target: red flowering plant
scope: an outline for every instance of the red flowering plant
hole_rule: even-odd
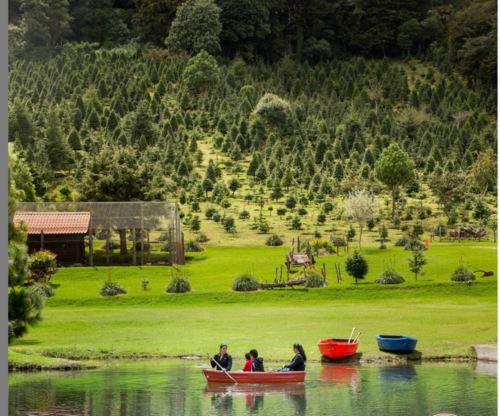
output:
[[[57,255],[49,250],[39,250],[30,255],[30,266],[31,270],[38,269],[44,270],[48,272],[55,273],[57,270],[57,263],[56,259]]]

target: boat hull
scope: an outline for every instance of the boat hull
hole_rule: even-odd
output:
[[[318,347],[322,355],[332,359],[338,359],[351,356],[356,354],[359,343],[359,340],[348,342],[348,339],[325,339],[318,342]]]
[[[305,378],[305,371],[274,372],[249,372],[229,371],[228,373],[236,382],[253,384],[258,383],[283,383],[304,382]],[[203,369],[203,373],[207,381],[211,383],[232,383],[233,381],[227,374],[222,371]]]
[[[376,339],[380,350],[390,352],[401,353],[406,354],[412,352],[416,347],[418,340],[414,338],[406,336],[377,335],[376,334]]]

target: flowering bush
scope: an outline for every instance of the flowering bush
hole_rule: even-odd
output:
[[[57,263],[56,259],[57,255],[49,250],[39,250],[38,252],[34,252],[30,257],[30,267],[33,271],[33,269],[43,269],[54,272],[57,270]]]

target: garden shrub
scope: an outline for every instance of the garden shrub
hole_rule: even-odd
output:
[[[382,284],[397,284],[404,283],[405,279],[394,269],[392,268],[388,268],[383,271],[380,274],[375,281],[375,283]]]
[[[337,237],[332,237],[331,240],[331,244],[335,247],[344,247],[346,244],[345,240],[343,238]]]
[[[165,232],[161,233],[158,239],[159,242],[162,242],[169,241],[169,233]]]
[[[304,286],[310,288],[317,288],[324,287],[328,286],[327,280],[321,275],[322,274],[317,272],[315,273],[310,273],[306,274],[306,282]]]
[[[408,243],[405,246],[404,250],[409,251],[414,251],[419,250],[423,251],[428,250],[424,243],[420,240],[416,239],[409,239]]]
[[[119,243],[114,240],[115,239],[110,239],[109,242],[109,250],[114,250],[119,248],[120,247]],[[108,244],[106,242],[102,247],[103,250],[106,250]]]
[[[107,231],[105,230],[99,230],[95,235],[94,239],[95,238],[97,240],[105,240],[107,236]]]
[[[335,253],[336,251],[335,247],[330,243],[327,241],[318,238],[314,238],[311,243],[311,246],[316,256],[317,255],[322,255]]]
[[[99,295],[106,297],[110,296],[114,296],[120,294],[127,294],[127,291],[119,284],[113,279],[111,277],[111,273],[108,269],[108,276],[105,280],[99,291]]]
[[[249,273],[243,273],[243,274],[235,278],[232,285],[232,290],[240,292],[247,291],[255,291],[259,289],[260,285],[256,278]]]
[[[160,251],[163,252],[170,252],[170,244],[169,242],[165,242],[160,248]]]
[[[248,211],[244,210],[241,213],[240,211],[238,218],[242,220],[245,220],[250,218],[250,213]]]
[[[468,266],[463,264],[462,260],[460,260],[459,265],[452,273],[451,278],[450,276],[450,281],[461,282],[465,282],[477,280],[475,276],[469,268]]]
[[[166,289],[166,292],[171,293],[183,293],[190,292],[191,290],[191,286],[186,276],[174,276]]]
[[[276,234],[274,234],[272,235],[266,239],[266,245],[269,246],[282,246],[283,244],[283,240]]]
[[[143,291],[146,291],[147,289],[148,284],[150,283],[150,279],[141,279],[141,284]]]
[[[208,219],[214,218],[212,217],[219,212],[218,211],[216,208],[212,207],[207,207],[205,211],[205,217]]]
[[[55,293],[51,285],[48,283],[45,284],[40,282],[34,282],[30,287],[29,289],[30,291],[47,298],[55,296]]]
[[[410,240],[408,236],[404,235],[397,240],[395,244],[396,247],[406,247]]]
[[[209,239],[206,234],[203,234],[203,233],[197,236],[196,235],[195,241],[199,243],[204,243],[209,241]]]
[[[200,244],[199,244],[192,239],[189,239],[185,244],[185,252],[199,252],[203,251],[203,249]]]
[[[140,251],[141,249],[141,241],[139,240],[137,241],[136,242],[136,251]],[[150,249],[150,243],[149,246],[145,239],[144,241],[144,249],[145,251],[149,249]]]

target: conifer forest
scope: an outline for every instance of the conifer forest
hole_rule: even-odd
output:
[[[9,0],[9,143],[17,156],[13,176],[21,201],[90,201],[179,200],[184,229],[209,233],[208,238],[235,238],[243,231],[263,244],[267,235],[297,230],[357,229],[359,224],[346,214],[342,200],[355,191],[368,190],[386,203],[367,228],[398,228],[421,221],[426,228],[474,224],[496,228],[497,91],[496,78],[496,1],[395,1],[187,0]]]

